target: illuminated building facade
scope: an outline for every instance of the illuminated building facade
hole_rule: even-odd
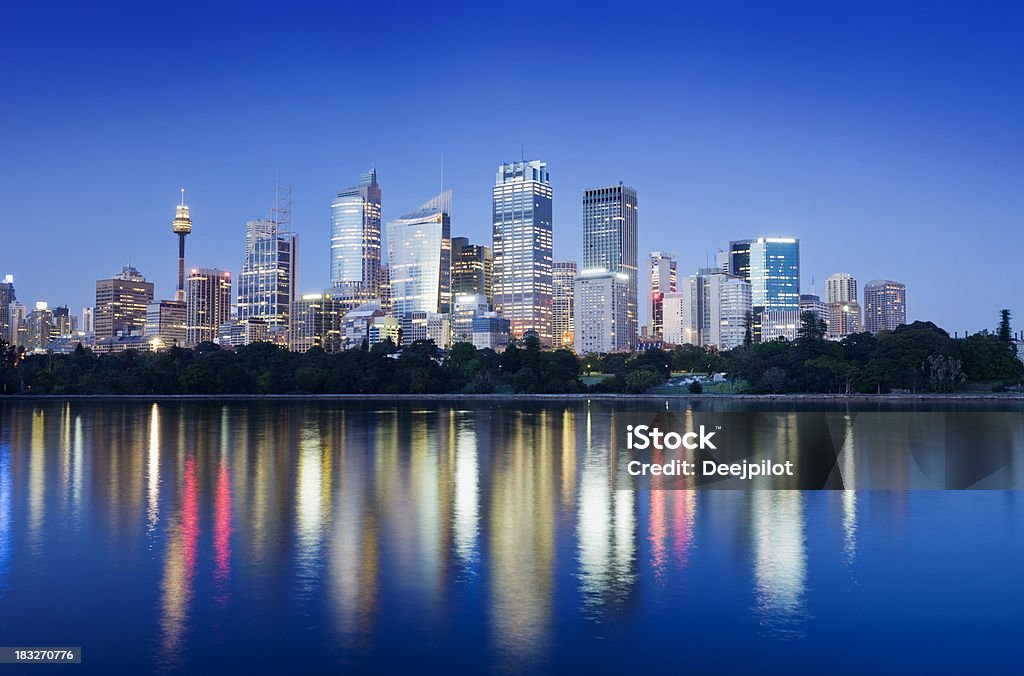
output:
[[[121,335],[126,336],[133,334],[142,335],[145,328],[149,303],[154,299],[154,285],[148,281],[133,267],[126,265],[119,274],[111,278],[97,281],[96,288],[94,312],[95,333],[96,339],[111,338]]]
[[[900,282],[882,279],[876,279],[869,282],[864,286],[865,315],[864,330],[874,333],[886,330],[892,331],[901,325],[906,324],[906,285]]]
[[[663,339],[663,301],[665,294],[677,291],[677,262],[673,254],[662,252],[652,252],[649,257],[650,291],[650,335],[656,339]]]
[[[53,315],[46,302],[37,302],[34,309],[28,314],[25,320],[26,331],[23,338],[24,342],[18,343],[28,350],[42,351],[46,349],[52,340],[56,337],[54,328]]]
[[[218,338],[221,325],[229,320],[231,316],[232,282],[230,272],[207,268],[193,268],[186,279],[186,331],[185,344],[190,347],[206,341],[213,342]]]
[[[664,306],[664,342],[675,345],[688,344],[713,347],[723,351],[741,346],[745,339],[747,314],[751,311],[751,285],[747,281],[716,268],[706,268],[684,280],[678,292],[665,293]]]
[[[493,252],[494,261],[493,308],[510,322],[511,336],[519,340],[527,330],[536,330],[542,346],[552,345],[552,189],[546,162],[535,160],[501,164],[498,168],[492,194]]]
[[[630,339],[635,337],[635,326],[629,314],[629,276],[623,272],[590,271],[584,270],[575,280],[574,348],[578,355],[629,352],[633,344]]]
[[[16,297],[14,283],[14,279],[12,275],[6,275],[0,282],[0,340],[10,344],[13,343],[12,336],[11,306],[15,303]]]
[[[447,314],[451,308],[451,247],[450,226],[451,192],[447,191],[424,204],[417,210],[388,223],[387,227],[389,256],[390,302],[392,314],[405,322],[412,313],[434,313]],[[410,342],[408,335],[403,335],[403,342]]]
[[[799,239],[760,237],[755,239],[739,240],[730,242],[730,273],[750,282],[753,308],[752,334],[755,342],[767,341],[782,336],[790,336],[793,315],[799,316],[800,275]]]
[[[346,302],[342,299],[336,299],[328,292],[317,294],[305,294],[298,300],[293,303],[290,314],[289,349],[296,352],[305,352],[316,346],[333,353],[343,349],[342,338],[342,321],[347,309]]]
[[[603,273],[614,275],[619,274],[626,275],[626,321],[622,323],[616,322],[617,335],[615,341],[616,351],[632,349],[638,337],[638,269],[637,242],[638,210],[637,192],[621,184],[584,190],[583,209],[583,251],[581,276]],[[581,332],[579,307],[585,307],[577,285],[576,305],[576,330]],[[618,306],[602,309],[606,315],[613,310],[618,313]],[[577,350],[581,343],[577,340]]]
[[[489,312],[490,308],[487,297],[481,293],[479,294],[456,294],[455,298],[452,321],[454,342],[472,342],[473,326],[473,321],[475,317],[484,315]]]
[[[330,268],[332,296],[349,299],[355,305],[377,300],[379,296],[382,246],[381,237],[381,191],[374,168],[361,177],[360,185],[338,192],[331,204],[331,225]]]
[[[186,346],[186,329],[187,319],[185,302],[163,300],[150,303],[147,309],[147,321],[145,331],[145,336],[159,340],[158,347]]]
[[[246,253],[238,283],[238,295],[237,310],[239,321],[258,319],[264,321],[272,332],[276,329],[285,329],[289,323],[289,313],[297,289],[298,236],[286,230],[283,223],[272,219],[248,221],[246,228]]]
[[[552,323],[553,347],[561,349],[574,349],[574,317],[575,307],[574,303],[575,281],[577,274],[577,264],[573,261],[555,261],[552,266]]]
[[[493,273],[494,269],[491,248],[487,246],[471,244],[467,238],[458,237],[452,239],[452,293],[453,297],[460,295],[474,295],[481,294],[485,296],[489,305],[493,303]]]

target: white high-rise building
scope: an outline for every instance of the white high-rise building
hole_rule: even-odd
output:
[[[186,297],[185,306],[185,345],[195,346],[203,342],[214,342],[219,338],[221,325],[231,319],[232,280],[230,272],[218,269],[202,268],[195,268],[190,271],[185,284]],[[174,331],[170,328],[174,320],[168,319],[168,329]]]
[[[831,275],[826,281],[826,303],[829,309],[828,330],[828,337],[835,339],[839,339],[862,331],[861,307],[858,301],[858,291],[856,279],[849,273],[842,272]]]
[[[629,276],[624,272],[584,271],[575,279],[574,346],[577,354],[601,354],[630,351],[632,344],[629,339],[633,335],[629,310]]]
[[[621,184],[584,190],[583,252],[580,277],[605,273],[626,275],[626,323],[619,327],[615,342],[617,351],[633,349],[638,337],[638,263],[637,249],[638,203],[636,190]],[[576,298],[577,308],[584,307],[578,293]],[[577,322],[576,331],[581,330]],[[578,309],[575,316],[581,315]]]
[[[673,254],[661,252],[653,252],[649,255],[650,309],[650,335],[656,339],[663,339],[663,301],[665,294],[676,292],[678,287],[677,270],[677,262]]]
[[[851,301],[858,301],[857,280],[850,273],[836,273],[827,278],[826,283],[826,295],[825,302],[830,305],[836,303],[843,303]]]
[[[688,277],[683,281],[679,292],[666,294],[664,301],[664,341],[670,344],[689,344],[714,347],[720,350],[728,350],[742,345],[745,337],[747,317],[751,310],[751,286],[749,282],[715,268],[701,269],[698,274]]]

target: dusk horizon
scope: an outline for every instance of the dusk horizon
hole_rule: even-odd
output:
[[[1010,251],[1021,247],[1019,183],[1021,48],[1012,36],[1021,16],[1010,5],[981,12],[948,5],[922,9],[873,6],[862,12],[794,3],[779,9],[630,7],[632,29],[617,26],[615,7],[552,8],[535,25],[503,24],[497,10],[449,4],[420,13],[397,12],[386,20],[366,8],[250,8],[243,14],[190,4],[175,12],[68,7],[42,23],[33,7],[11,8],[12,38],[0,51],[17,67],[0,76],[18,104],[5,108],[3,191],[11,215],[0,275],[14,274],[19,301],[68,305],[75,315],[94,303],[94,282],[116,274],[128,260],[156,285],[155,298],[173,298],[177,259],[170,225],[182,186],[194,220],[187,251],[187,266],[241,269],[246,221],[268,216],[276,183],[293,188],[292,230],[300,235],[299,294],[329,288],[330,203],[337,191],[354,185],[370,166],[378,168],[384,223],[414,209],[439,191],[443,161],[444,187],[454,190],[451,235],[491,244],[491,188],[498,165],[523,158],[546,161],[552,179],[554,260],[580,260],[583,189],[622,183],[637,190],[639,255],[660,250],[675,253],[681,278],[707,266],[731,240],[765,235],[800,238],[801,292],[823,294],[827,276],[848,271],[862,284],[879,277],[907,284],[907,321],[931,320],[951,333],[995,328],[1001,307],[1019,314],[1018,294],[997,276],[983,297],[949,273],[991,260],[993,242]],[[423,24],[444,25],[444,46],[423,49]],[[377,32],[341,29],[383,23]]]

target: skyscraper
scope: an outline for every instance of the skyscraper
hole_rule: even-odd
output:
[[[661,252],[652,252],[649,257],[650,291],[651,295],[650,316],[650,334],[657,339],[663,339],[663,304],[664,294],[677,291],[677,262],[673,254]]]
[[[29,350],[45,350],[56,336],[54,331],[53,316],[46,302],[39,301],[35,305],[35,309],[28,314],[25,321],[27,329],[24,335],[24,342],[19,343]]]
[[[493,304],[493,258],[490,246],[471,244],[467,238],[461,237],[452,238],[452,296],[483,294],[487,299],[488,304]]]
[[[0,283],[0,340],[13,345],[11,326],[12,326],[11,310],[11,306],[16,300],[16,298],[13,275],[6,275]]]
[[[289,326],[289,313],[296,296],[298,269],[298,235],[289,232],[290,209],[286,198],[283,202],[279,197],[278,203],[287,206],[275,208],[271,218],[251,221],[246,223],[245,256],[238,282],[238,319],[242,322],[252,319],[258,319],[267,323],[269,332],[283,331]]]
[[[82,311],[81,330],[86,334],[95,334],[94,309],[91,307],[84,307]]]
[[[219,337],[220,326],[229,320],[231,315],[232,284],[230,272],[207,268],[195,268],[190,271],[186,281],[186,345],[194,346],[207,341],[212,342]]]
[[[826,279],[826,303],[829,309],[828,326],[828,337],[833,338],[841,338],[861,331],[861,307],[858,301],[857,280],[848,273],[835,273]]]
[[[730,242],[730,273],[750,282],[751,286],[753,325],[753,339],[760,343],[780,337],[795,339],[799,322],[800,272],[799,239],[760,237],[755,239],[741,240]]]
[[[330,271],[333,298],[350,300],[353,306],[379,299],[381,264],[381,190],[377,182],[376,170],[372,169],[361,177],[359,185],[338,192],[331,204],[331,222]]]
[[[52,334],[53,338],[68,337],[72,336],[77,327],[77,319],[69,312],[69,307],[65,305],[56,307],[51,310],[53,326]]]
[[[576,279],[574,286],[574,348],[578,355],[628,352],[633,344],[628,337],[635,336],[635,320],[629,316],[629,276],[624,272],[609,272],[598,269],[588,270],[584,269]]]
[[[865,284],[864,289],[864,330],[874,333],[885,330],[891,331],[906,323],[906,286],[901,282],[883,279],[874,279]]]
[[[147,309],[147,320],[145,330],[145,336],[159,339],[158,344],[155,340],[152,344],[157,348],[177,346],[182,347],[186,344],[186,334],[187,318],[186,305],[184,301],[161,300],[150,303]]]
[[[495,310],[510,322],[511,336],[519,340],[527,330],[536,330],[542,346],[550,346],[552,342],[551,314],[552,310],[552,190],[546,162],[535,160],[502,164],[498,168],[492,194],[492,209],[494,276],[493,303]]]
[[[573,349],[574,341],[574,286],[577,273],[577,264],[573,261],[555,261],[552,267],[552,287],[553,291],[552,316],[553,348]]]
[[[858,300],[857,283],[855,278],[848,273],[836,273],[827,278],[826,283],[826,300],[826,304],[841,303]]]
[[[728,272],[733,275],[745,279],[749,281],[750,275],[750,244],[756,240],[745,239],[743,240],[734,240],[729,243],[729,250],[724,254],[728,263]],[[716,254],[716,261],[719,259]]]
[[[27,340],[28,330],[27,318],[28,314],[26,306],[16,300],[10,306],[10,322],[11,344],[17,346],[24,346]]]
[[[97,339],[113,338],[119,335],[127,336],[135,333],[141,336],[146,326],[147,306],[154,298],[154,285],[149,282],[134,268],[126,264],[121,273],[109,279],[96,281],[96,298],[94,310],[95,335]]]
[[[425,203],[418,209],[388,223],[387,230],[392,313],[400,319],[414,312],[449,313],[451,304],[450,278],[451,270],[451,247],[450,226],[451,192],[447,191]]]
[[[293,304],[290,314],[289,349],[296,352],[305,352],[315,346],[322,347],[325,351],[333,353],[342,349],[342,324],[346,309],[346,303],[333,298],[329,292],[317,294],[305,294]]]
[[[636,190],[621,183],[617,185],[584,190],[583,251],[581,276],[601,272],[626,275],[626,324],[617,328],[618,332],[616,339],[617,350],[629,350],[635,345],[638,333],[638,268],[637,245],[638,204]],[[581,296],[577,295],[577,308],[581,307]]]
[[[175,299],[180,302],[185,300],[184,282],[185,272],[185,239],[192,229],[192,222],[189,212],[189,208],[184,202],[184,187],[181,190],[181,203],[176,208],[176,215],[172,222],[172,229],[174,233],[178,235],[179,245],[178,268],[178,285]]]

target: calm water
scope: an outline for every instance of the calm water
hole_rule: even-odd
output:
[[[930,491],[616,490],[610,440],[622,411],[656,404],[561,403],[114,402],[0,402],[0,646],[83,646],[83,666],[58,669],[106,673],[240,668],[391,671],[404,667],[505,671],[628,670],[803,672],[1017,670],[1024,606],[1024,492],[1000,490]],[[977,444],[1007,453],[1021,472],[1020,412],[1009,409],[1010,427]],[[750,404],[697,404],[749,410]],[[776,451],[804,455],[815,451],[796,447]]]

